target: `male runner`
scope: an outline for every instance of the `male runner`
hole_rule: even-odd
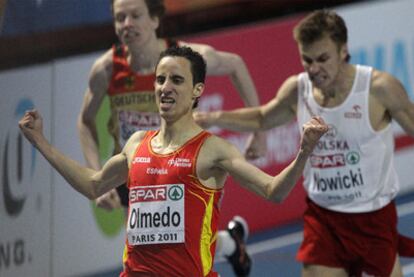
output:
[[[108,125],[108,130],[114,140],[114,154],[119,153],[127,140],[135,131],[157,129],[161,123],[153,92],[155,76],[154,71],[160,52],[173,45],[186,45],[202,54],[207,63],[207,75],[226,75],[230,77],[246,106],[258,106],[259,102],[253,82],[242,58],[237,54],[219,51],[207,45],[157,38],[157,30],[165,11],[164,0],[112,0],[111,4],[113,14],[115,31],[120,41],[96,60],[91,70],[88,89],[86,91],[78,122],[78,126],[82,148],[88,166],[99,171],[101,165],[98,148],[99,143],[96,125],[96,116],[105,96],[109,96],[111,113]],[[245,243],[248,233],[247,223],[240,217],[236,216],[229,224],[228,232],[219,232],[218,251],[228,259],[239,276],[247,275],[250,270],[251,261],[245,250]],[[96,203],[100,207],[110,210],[123,206],[127,208],[128,200],[128,192],[125,186],[121,186],[97,199]],[[256,158],[266,152],[266,143],[264,133],[259,132],[250,137],[246,146],[246,158]]]
[[[137,131],[130,137],[121,152],[109,159],[99,171],[85,167],[63,155],[44,138],[42,131],[42,118],[36,110],[28,111],[19,122],[19,126],[25,136],[42,154],[72,187],[90,199],[94,199],[108,191],[126,182],[130,191],[127,227],[127,246],[124,258],[124,270],[120,276],[218,276],[211,268],[214,262],[216,235],[220,201],[224,184],[228,173],[245,187],[261,196],[276,202],[282,201],[290,192],[300,177],[309,156],[319,139],[328,129],[321,118],[315,116],[303,125],[303,133],[299,151],[295,159],[279,174],[273,177],[246,161],[237,148],[228,142],[205,131],[194,121],[192,111],[203,91],[206,66],[202,56],[188,47],[172,47],[162,53],[156,68],[155,95],[161,122],[160,129],[156,131]]]
[[[308,15],[294,28],[294,37],[298,44],[301,59],[305,72],[290,77],[283,83],[274,99],[261,107],[241,109],[229,112],[199,113],[196,117],[197,121],[205,127],[215,125],[237,131],[253,131],[264,130],[287,123],[296,117],[300,126],[313,116],[321,116],[331,129],[323,136],[315,148],[306,166],[304,173],[304,186],[307,193],[307,209],[304,215],[304,239],[297,256],[303,263],[302,276],[402,276],[397,250],[403,255],[412,255],[412,240],[397,234],[397,217],[394,199],[399,189],[398,179],[394,167],[394,142],[390,120],[395,119],[408,134],[414,135],[414,104],[410,101],[404,88],[395,77],[367,66],[348,64],[350,57],[347,44],[347,30],[344,20],[332,10],[318,10]]]

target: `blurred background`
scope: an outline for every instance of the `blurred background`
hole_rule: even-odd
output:
[[[109,213],[96,208],[93,203],[70,188],[66,183],[22,137],[16,124],[25,110],[34,107],[43,113],[45,133],[52,143],[72,158],[84,163],[76,127],[76,122],[88,81],[89,72],[94,60],[117,41],[113,28],[109,0],[0,0],[0,238],[0,276],[119,276],[124,238],[124,215],[120,210]],[[414,102],[414,16],[414,0],[373,0],[369,1],[331,0],[166,0],[167,12],[160,29],[161,36],[209,44],[217,49],[237,53],[245,60],[257,88],[262,104],[273,98],[278,88],[287,77],[302,71],[296,45],[292,37],[292,28],[307,12],[322,8],[334,8],[345,20],[348,27],[351,62],[370,65],[393,74],[402,82]],[[248,246],[253,256],[254,264],[252,276],[299,276],[300,268],[294,255],[301,238],[301,216],[305,206],[305,193],[299,183],[285,202],[277,205],[265,201],[238,186],[233,180],[229,179],[226,188],[220,224],[221,229],[236,214],[242,215],[248,221],[252,235]],[[414,236],[414,218],[408,217],[414,213],[414,182],[411,175],[414,158],[414,140],[404,134],[399,126],[393,125],[396,144],[396,164],[401,183],[401,192],[398,199],[402,233]],[[268,132],[268,154],[254,163],[269,173],[275,174],[293,159],[297,150],[299,137],[297,123],[293,123]],[[244,106],[227,77],[209,77],[200,105],[201,110],[231,109]],[[102,160],[108,159],[112,151],[112,144],[105,130],[106,120],[99,121]],[[242,150],[247,136],[218,129],[210,130],[229,140]],[[232,276],[232,272],[222,259],[217,259],[216,267],[222,276]],[[414,271],[411,261],[404,261],[404,272],[407,277]],[[100,111],[104,119],[109,113],[107,101]]]
[[[110,0],[22,0],[18,1],[0,0],[0,13],[4,15],[0,22],[0,62],[0,69],[46,61],[54,58],[104,49],[108,48],[116,39],[112,25],[112,17],[110,7]],[[261,21],[284,16],[323,7],[330,7],[348,3],[363,2],[354,0],[206,0],[165,0],[167,12],[160,30],[162,36],[180,36],[198,33],[241,24]]]

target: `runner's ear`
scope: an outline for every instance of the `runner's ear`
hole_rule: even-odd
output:
[[[346,43],[341,46],[340,45],[339,52],[339,53],[341,60],[346,60],[349,55],[348,47]]]
[[[195,98],[200,97],[204,90],[204,84],[202,83],[198,83],[194,86],[193,93],[193,97]]]

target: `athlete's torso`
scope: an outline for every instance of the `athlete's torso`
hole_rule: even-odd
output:
[[[306,73],[300,74],[298,80],[298,122],[300,127],[311,118],[311,113],[321,116],[330,127],[329,131],[321,138],[314,150],[305,168],[304,175],[304,185],[310,199],[319,205],[328,209],[343,212],[366,212],[380,209],[390,202],[395,196],[399,188],[398,179],[395,171],[393,158],[394,144],[392,129],[390,125],[378,132],[373,129],[370,122],[368,101],[370,88],[372,68],[363,66],[356,66],[356,73],[354,83],[351,91],[344,102],[338,106],[331,108],[325,108],[319,105],[315,100],[312,93],[312,85]]]
[[[129,190],[129,214],[127,224],[127,252],[124,262],[127,271],[132,271],[136,273],[154,274],[154,276],[216,276],[212,269],[214,259],[216,236],[219,214],[219,205],[223,190],[215,190],[207,188],[201,184],[196,174],[196,164],[199,151],[204,141],[211,135],[204,131],[188,141],[176,151],[170,154],[156,154],[151,147],[151,139],[156,135],[156,131],[149,131],[138,147],[131,164],[128,184]]]

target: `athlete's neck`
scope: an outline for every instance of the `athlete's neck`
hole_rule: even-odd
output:
[[[127,60],[129,64],[131,69],[136,72],[143,74],[150,74],[155,71],[155,67],[161,52],[165,49],[165,41],[160,39],[155,38],[148,41],[145,45],[141,47],[127,46]]]
[[[154,149],[157,153],[164,152],[168,153],[172,151],[176,150],[189,140],[195,136],[202,131],[202,128],[194,122],[191,117],[191,120],[183,120],[179,122],[166,122],[163,118],[162,120],[159,133],[154,138],[152,142],[152,146]]]

